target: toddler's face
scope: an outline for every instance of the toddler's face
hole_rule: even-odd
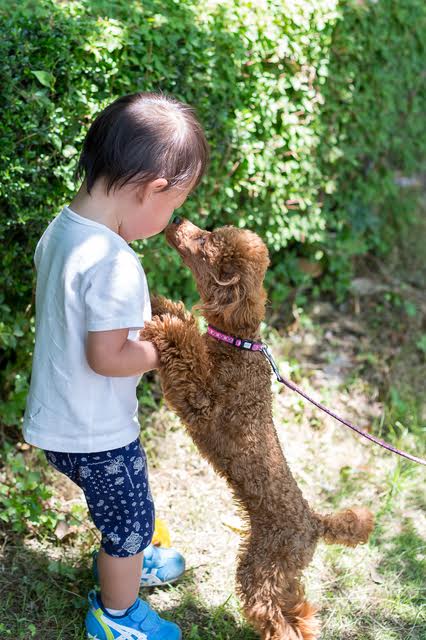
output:
[[[142,191],[134,187],[129,194],[127,210],[123,210],[123,220],[118,233],[128,242],[138,239],[147,238],[160,233],[167,225],[174,211],[182,206],[192,189],[192,184],[186,187],[174,187],[164,192],[158,191],[166,184],[165,180],[157,180],[148,184]]]

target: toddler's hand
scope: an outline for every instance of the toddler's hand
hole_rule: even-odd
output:
[[[153,341],[145,336],[143,333],[145,327],[139,331],[139,341],[145,343],[146,352],[152,369],[158,369],[160,366],[160,357],[159,352]]]
[[[162,316],[155,315],[152,320],[146,323],[139,333],[139,339],[147,344],[151,345],[154,350],[155,348],[157,359],[157,364],[156,368],[160,368],[161,364],[161,355],[167,343],[165,336],[165,319],[171,316]]]

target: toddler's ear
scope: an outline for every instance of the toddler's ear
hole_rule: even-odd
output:
[[[153,191],[157,192],[162,190],[167,186],[168,182],[166,179],[162,178],[158,178],[148,184],[151,185]]]
[[[154,194],[159,192],[167,186],[168,182],[165,178],[158,178],[147,183],[137,186],[136,191],[136,195],[138,199],[141,203],[148,198]]]

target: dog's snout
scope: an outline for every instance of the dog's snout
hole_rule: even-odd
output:
[[[173,219],[173,224],[179,225],[180,224],[182,220],[183,219],[178,216],[175,216]]]

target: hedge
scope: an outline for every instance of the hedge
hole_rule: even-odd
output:
[[[139,90],[163,90],[195,106],[213,151],[209,173],[181,212],[206,228],[224,224],[247,226],[259,232],[271,248],[272,268],[268,275],[269,298],[274,306],[283,302],[295,288],[308,288],[312,295],[328,291],[342,299],[350,281],[354,257],[372,250],[383,254],[395,239],[401,222],[410,210],[394,181],[394,171],[412,172],[420,164],[425,143],[424,108],[424,42],[426,7],[423,0],[390,1],[284,0],[148,0],[141,2],[89,0],[24,0],[14,3],[0,1],[0,72],[2,113],[0,159],[2,165],[0,239],[3,246],[0,301],[0,346],[1,370],[0,423],[14,427],[21,423],[29,381],[34,334],[33,253],[39,235],[77,189],[73,174],[83,137],[94,116],[117,96]],[[141,256],[152,290],[192,303],[197,299],[190,275],[160,237],[133,244]]]

